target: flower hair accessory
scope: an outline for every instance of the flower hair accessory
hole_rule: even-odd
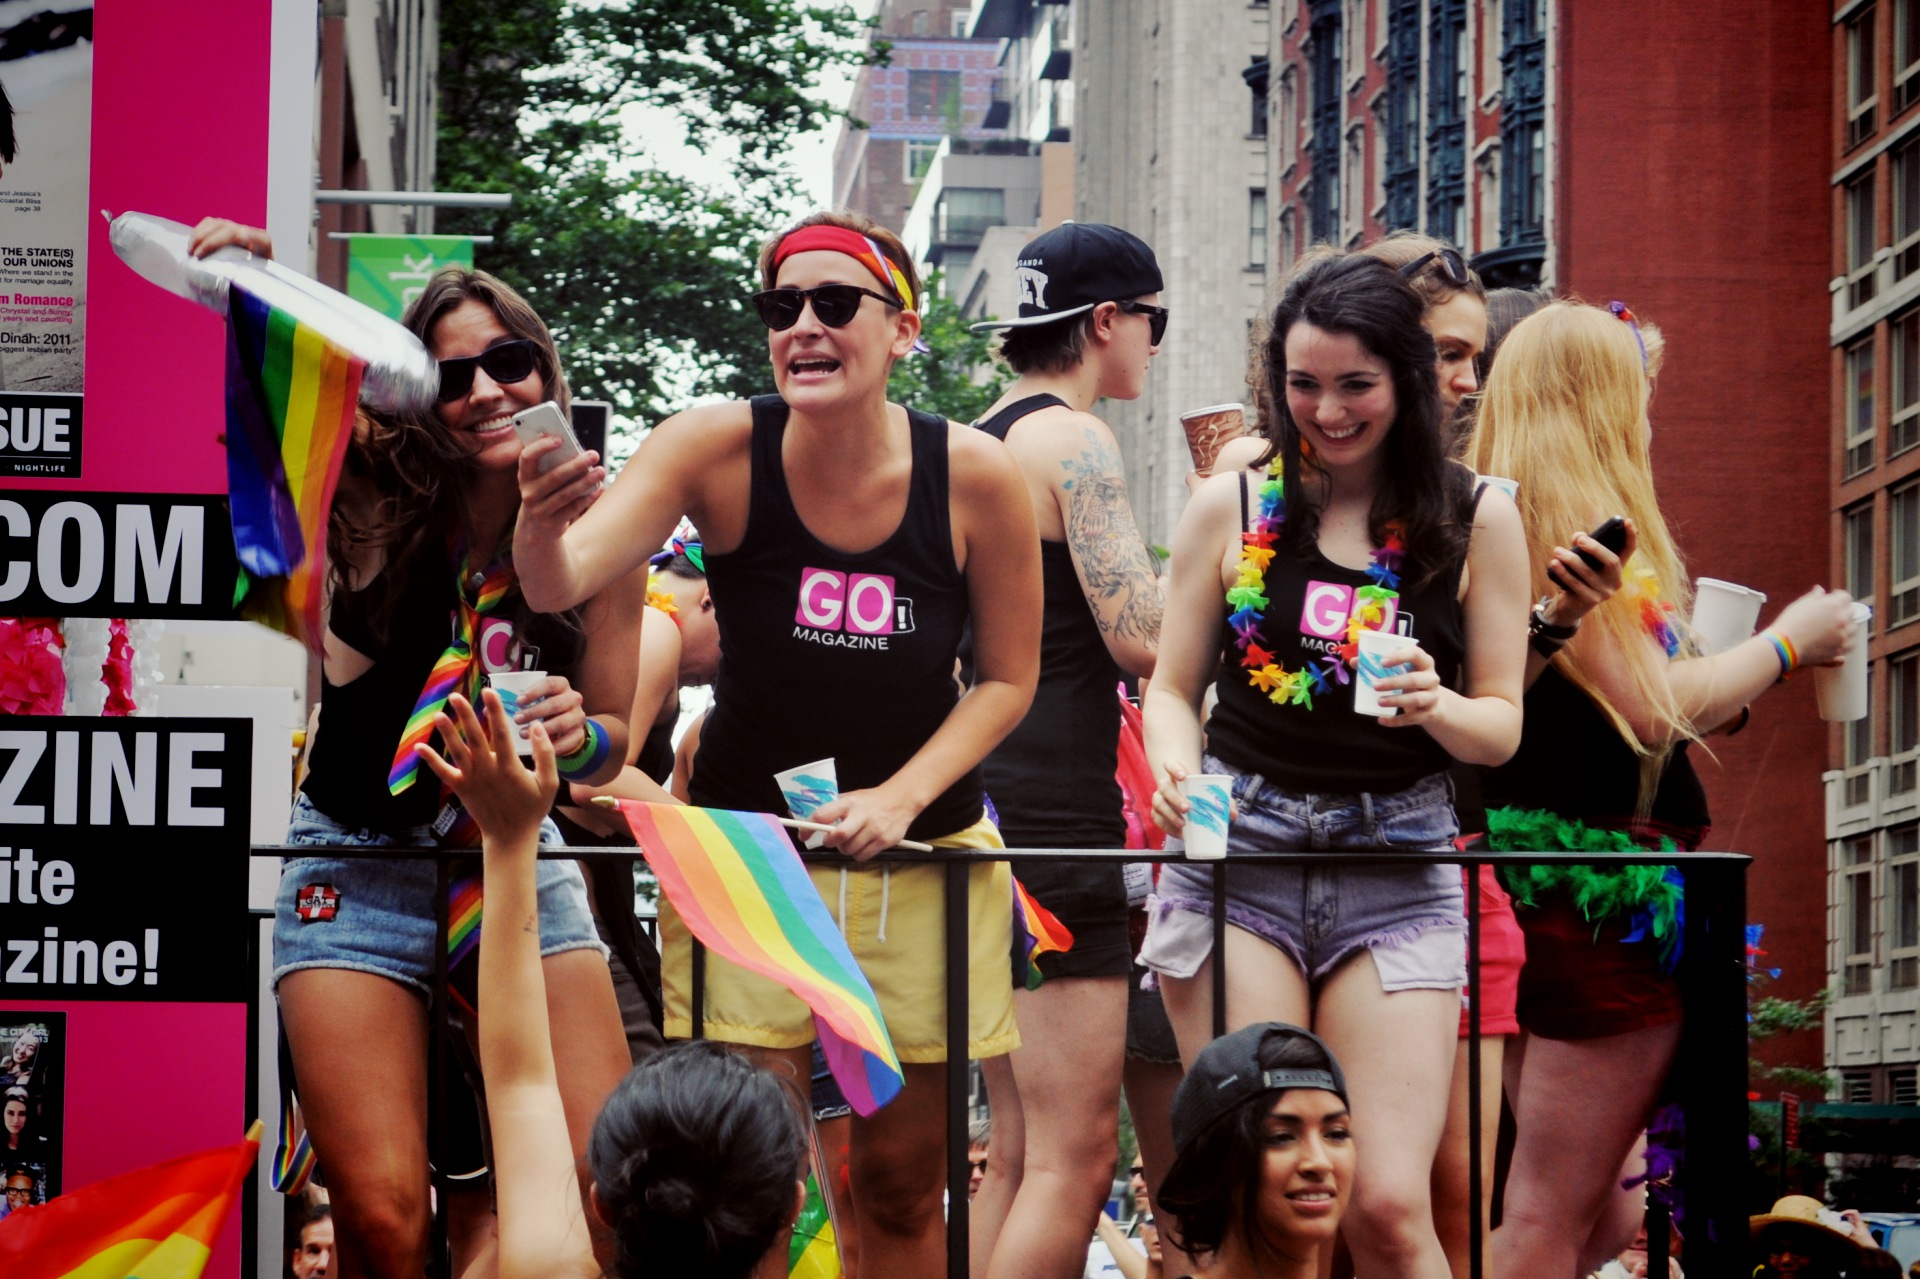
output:
[[[1628,325],[1632,331],[1639,349],[1644,373],[1648,367],[1648,355],[1645,343],[1635,316],[1625,303],[1619,300],[1613,300],[1608,303],[1607,308],[1608,312]]]

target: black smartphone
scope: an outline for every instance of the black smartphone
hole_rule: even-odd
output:
[[[1626,544],[1627,533],[1625,517],[1617,515],[1608,519],[1589,534],[1592,539],[1605,547],[1617,557],[1623,550]],[[1585,550],[1575,547],[1575,551],[1589,568],[1599,572],[1602,568],[1601,562]]]

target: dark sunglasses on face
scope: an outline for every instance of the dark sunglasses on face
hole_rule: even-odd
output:
[[[810,303],[819,322],[828,328],[841,328],[850,323],[857,313],[863,297],[874,298],[895,309],[903,309],[898,299],[858,286],[846,284],[827,284],[808,289],[781,287],[754,294],[752,301],[763,322],[774,332],[785,331],[798,323],[805,306]]]
[[[1146,316],[1150,322],[1150,340],[1153,345],[1159,345],[1163,340],[1168,326],[1170,315],[1167,307],[1132,301],[1118,301],[1114,304],[1123,313]]]
[[[443,403],[461,399],[471,393],[476,368],[483,369],[495,384],[506,385],[523,381],[535,372],[539,362],[537,344],[530,339],[516,339],[493,345],[479,355],[440,360],[438,400]]]
[[[1403,277],[1410,280],[1415,278],[1431,264],[1437,264],[1439,270],[1448,283],[1457,290],[1469,287],[1472,282],[1472,277],[1462,255],[1454,249],[1447,248],[1429,252],[1400,268]]]

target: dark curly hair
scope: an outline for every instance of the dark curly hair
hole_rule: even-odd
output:
[[[622,1279],[645,1275],[698,1275],[711,1279],[746,1279],[794,1215],[796,1184],[804,1175],[806,1142],[796,1099],[774,1076],[712,1040],[671,1045],[634,1068],[607,1101],[592,1131],[587,1154],[602,1214],[615,1235],[617,1251],[612,1273]]]
[[[1466,554],[1469,530],[1462,517],[1472,491],[1469,472],[1447,460],[1445,423],[1437,389],[1434,344],[1423,323],[1425,302],[1395,268],[1373,256],[1328,251],[1307,257],[1283,287],[1259,361],[1264,432],[1270,444],[1262,464],[1277,451],[1284,462],[1286,513],[1283,544],[1295,549],[1315,544],[1320,511],[1303,478],[1315,465],[1303,452],[1300,433],[1287,405],[1285,341],[1293,326],[1303,322],[1329,333],[1350,335],[1389,367],[1395,394],[1396,418],[1382,446],[1381,481],[1370,511],[1370,533],[1376,544],[1384,543],[1388,523],[1401,523],[1409,551],[1409,579],[1414,589],[1445,576]]]
[[[1218,1119],[1180,1150],[1160,1185],[1157,1200],[1169,1239],[1190,1255],[1217,1253],[1229,1232],[1236,1201],[1242,1218],[1238,1224],[1246,1239],[1256,1238],[1255,1209],[1266,1153],[1265,1120],[1283,1089],[1267,1089],[1254,1095]],[[1338,1066],[1323,1045],[1305,1034],[1275,1034],[1262,1037],[1255,1055],[1261,1070],[1297,1069],[1338,1071]]]

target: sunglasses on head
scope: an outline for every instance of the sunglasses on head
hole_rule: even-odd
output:
[[[1430,265],[1437,263],[1438,269],[1449,284],[1456,289],[1464,289],[1472,284],[1472,276],[1461,254],[1453,249],[1447,248],[1429,252],[1400,268],[1401,274],[1411,281]]]
[[[476,368],[484,370],[495,384],[506,385],[523,381],[535,372],[539,363],[538,346],[532,339],[513,339],[490,347],[478,355],[439,360],[438,400],[443,403],[461,399],[471,393]]]
[[[1118,301],[1114,304],[1123,313],[1146,316],[1150,322],[1150,342],[1158,346],[1162,341],[1167,330],[1170,315],[1168,307],[1132,301]]]
[[[798,322],[805,307],[811,302],[816,318],[826,327],[839,328],[848,325],[858,312],[863,297],[874,298],[895,309],[903,309],[903,304],[897,299],[866,288],[848,284],[826,284],[807,289],[780,287],[754,294],[752,301],[763,322],[774,332],[786,331]]]

